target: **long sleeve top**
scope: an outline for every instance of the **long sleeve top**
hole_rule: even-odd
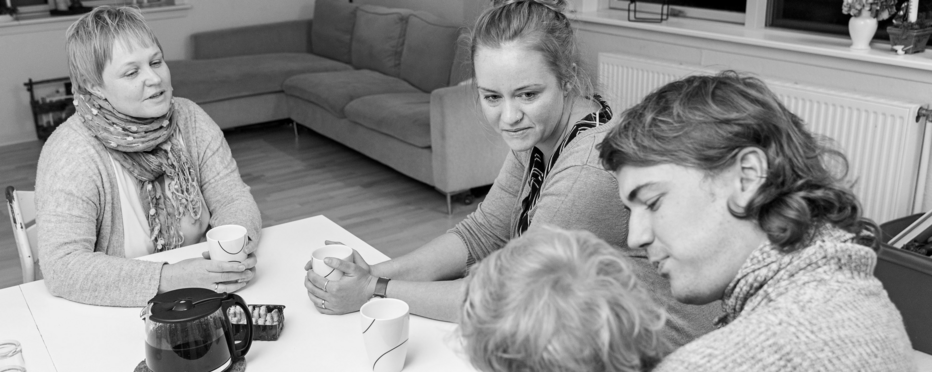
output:
[[[684,344],[713,329],[713,321],[721,312],[719,303],[700,306],[682,304],[673,299],[668,282],[660,276],[649,262],[646,251],[640,248],[631,248],[626,245],[628,213],[620,199],[616,177],[601,166],[597,146],[615,125],[611,122],[582,132],[568,144],[544,180],[536,206],[530,210],[531,226],[547,224],[566,229],[587,230],[621,250],[630,258],[639,277],[652,294],[656,302],[666,307],[670,318],[663,338],[674,347]],[[527,167],[531,151],[519,152],[512,151],[507,156],[499,175],[484,200],[475,211],[449,231],[459,237],[468,249],[470,265],[502,247],[513,238],[514,225],[522,207],[521,200],[528,194]]]
[[[872,249],[853,243],[854,234],[825,225],[807,247],[786,254],[767,242],[753,252],[726,289],[723,301],[725,314],[719,321],[720,328],[679,349],[662,361],[654,372],[690,371],[916,371],[912,350],[900,313],[890,300],[880,281],[873,276],[877,256]]]
[[[37,170],[36,193],[39,257],[46,285],[52,294],[77,302],[110,306],[142,306],[158,292],[163,262],[150,262],[125,258],[123,223],[117,179],[106,148],[73,116],[57,129],[43,147]],[[250,238],[257,242],[261,229],[261,215],[247,185],[243,183],[234,159],[219,127],[200,107],[188,100],[176,97],[178,122],[193,170],[197,175],[203,197],[210,214],[210,226],[237,224],[246,227]]]

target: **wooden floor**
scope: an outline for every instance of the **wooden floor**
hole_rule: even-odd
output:
[[[301,127],[297,139],[290,124],[274,123],[253,126],[227,131],[226,136],[245,182],[249,185],[261,211],[264,226],[270,226],[320,214],[324,215],[389,256],[394,258],[416,248],[446,231],[475,209],[479,199],[470,205],[454,204],[454,215],[446,214],[446,198],[431,187],[407,177],[396,171],[314,132]],[[36,167],[42,142],[37,141],[0,147],[0,185],[30,190],[34,188]],[[21,270],[7,210],[4,206],[0,223],[0,288],[21,284]]]

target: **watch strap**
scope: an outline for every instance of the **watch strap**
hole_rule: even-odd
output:
[[[379,277],[376,283],[375,289],[372,297],[382,298],[386,298],[387,285],[390,280],[389,278]]]

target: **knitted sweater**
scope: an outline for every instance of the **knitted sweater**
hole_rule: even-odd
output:
[[[669,282],[661,277],[649,262],[645,249],[628,247],[626,243],[628,214],[618,195],[617,181],[614,175],[603,168],[599,160],[597,146],[617,123],[610,122],[581,133],[566,146],[544,181],[537,204],[531,211],[531,228],[541,224],[547,224],[566,229],[587,230],[620,249],[629,257],[637,276],[651,293],[654,300],[668,310],[669,318],[663,337],[673,348],[685,344],[713,329],[712,322],[721,312],[717,303],[700,306],[682,304],[672,298]],[[519,152],[512,151],[508,155],[498,177],[479,208],[449,231],[459,237],[465,244],[471,257],[478,261],[504,246],[512,238],[513,226],[522,207],[521,200],[528,194],[527,167],[531,151]]]
[[[809,246],[791,253],[783,253],[770,244],[764,244],[752,253],[725,291],[723,305],[726,313],[718,322],[720,328],[679,349],[662,361],[655,371],[910,371],[916,370],[909,340],[900,314],[873,273],[877,256],[870,248],[852,243],[854,235],[833,227],[825,226],[816,232]]]
[[[57,129],[43,147],[37,168],[36,197],[39,255],[46,286],[53,295],[84,303],[112,306],[142,306],[157,293],[163,263],[124,258],[123,220],[116,177],[106,149],[73,115],[69,120]],[[194,172],[197,176],[206,206],[210,213],[210,227],[236,223],[247,228],[249,237],[258,242],[261,226],[260,212],[248,188],[241,179],[236,164],[220,129],[204,111],[191,101],[176,97],[175,113]]]

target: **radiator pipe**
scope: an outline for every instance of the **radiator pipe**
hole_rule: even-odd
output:
[[[924,117],[927,121],[932,121],[932,109],[931,109],[927,107],[920,107],[917,113],[916,121],[920,123]]]

